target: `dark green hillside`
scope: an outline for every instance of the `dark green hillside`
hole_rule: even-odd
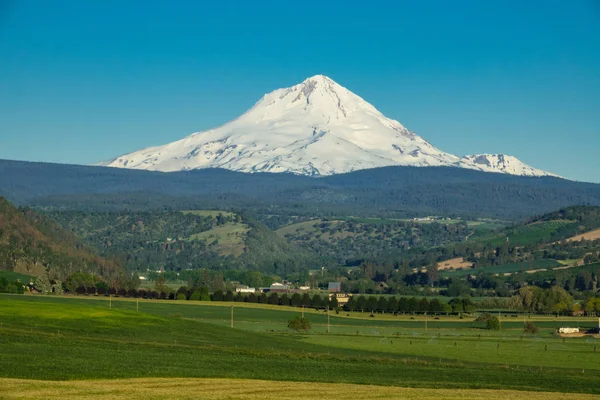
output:
[[[110,168],[6,161],[0,161],[0,194],[19,204],[57,209],[114,210],[142,210],[227,209],[248,210],[274,222],[281,217],[311,216],[316,217],[330,217],[343,215],[403,218],[428,215],[459,216],[469,219],[485,217],[515,220],[573,205],[600,205],[600,185],[569,181],[556,178],[531,178],[445,167],[388,167],[318,178],[312,178],[287,174],[273,174],[265,173],[247,174],[216,169],[169,173],[127,170]]]
[[[120,267],[114,262],[101,258],[92,251],[76,237],[63,229],[49,217],[28,209],[20,210],[16,208],[4,199],[0,197],[0,270],[12,271],[34,276],[49,272],[51,277],[62,280],[75,271],[86,271],[108,276],[118,274]]]

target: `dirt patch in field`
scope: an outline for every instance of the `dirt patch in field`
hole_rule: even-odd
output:
[[[579,399],[594,399],[598,396],[582,394],[539,392],[508,390],[446,389],[412,388],[366,385],[305,382],[293,382],[233,379],[163,378],[134,379],[83,381],[42,381],[18,379],[0,379],[0,392],[3,399],[66,399],[70,398],[111,400],[124,399],[132,400],[163,399],[204,399],[208,400],[227,399],[239,399],[254,400],[268,398],[276,398],[280,400],[303,400],[323,398],[384,399],[428,400],[439,399],[482,400],[486,399],[545,400],[549,398],[570,400]]]
[[[537,269],[533,270],[530,270],[524,271],[529,274],[533,274],[539,272],[544,272],[548,270],[546,269]]]
[[[600,228],[598,229],[581,234],[568,239],[566,240],[569,241],[579,241],[583,239],[584,240],[596,240],[600,239]]]
[[[460,258],[456,258],[444,261],[438,263],[438,269],[441,270],[468,269],[469,269],[473,266],[473,262],[465,262],[462,257],[458,257]]]

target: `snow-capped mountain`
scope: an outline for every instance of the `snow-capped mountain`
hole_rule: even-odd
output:
[[[527,166],[514,157],[502,155],[474,155],[461,158],[438,149],[396,121],[386,117],[366,101],[325,76],[316,75],[293,87],[276,90],[264,96],[248,111],[238,118],[217,128],[193,134],[173,143],[149,148],[121,156],[100,164],[105,166],[162,171],[166,172],[207,168],[222,168],[245,172],[288,172],[313,176],[337,174],[363,169],[397,165],[414,166],[454,166],[485,171],[524,175],[543,176],[552,174]]]

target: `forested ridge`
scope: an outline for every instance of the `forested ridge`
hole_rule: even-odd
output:
[[[112,168],[9,161],[0,161],[0,193],[16,204],[52,209],[99,211],[133,210],[142,211],[200,209],[242,210],[253,213],[265,222],[274,220],[272,216],[302,216],[311,217],[360,216],[401,218],[428,215],[459,216],[470,219],[485,217],[516,220],[574,205],[600,205],[600,185],[547,177],[540,178],[516,176],[446,167],[386,167],[319,178],[312,178],[287,174],[254,173],[250,174],[214,169],[169,173],[116,169]],[[271,228],[279,226],[268,223]]]
[[[75,271],[88,271],[107,276],[121,273],[121,267],[117,262],[99,257],[91,247],[86,245],[78,238],[62,228],[47,216],[29,209],[17,209],[4,199],[0,197],[0,270],[14,271],[34,276],[48,271],[50,276],[59,280],[63,279]]]

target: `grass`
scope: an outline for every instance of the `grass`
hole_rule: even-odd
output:
[[[255,400],[275,397],[280,400],[306,400],[318,398],[350,398],[360,400],[391,398],[400,398],[408,400],[436,400],[441,398],[448,399],[499,400],[503,399],[526,400],[545,400],[549,398],[557,398],[568,400],[598,398],[592,395],[497,390],[439,389],[406,388],[369,385],[318,383],[307,384],[302,382],[283,381],[278,382],[259,380],[229,379],[185,379],[144,378],[138,379],[54,382],[6,379],[0,379],[0,391],[5,399],[41,398],[50,400],[67,398],[111,400],[120,399],[137,400],[174,398],[183,399],[195,399],[200,398],[208,400],[229,399]]]
[[[507,236],[511,245],[522,245],[520,246],[535,244],[543,241],[548,242],[552,240],[552,235],[560,229],[561,227],[575,223],[574,221],[562,220],[556,220],[552,221],[543,221],[530,224],[523,227],[516,228],[512,230],[508,229],[507,234],[490,241],[492,245],[499,246],[503,244]]]
[[[300,222],[285,226],[275,231],[278,236],[283,237],[287,234],[296,234],[300,232],[305,233],[309,233],[317,232],[318,228],[314,227],[319,225],[325,221],[319,219],[317,220],[312,220]],[[339,221],[326,221],[331,224],[335,224]]]
[[[385,386],[574,392],[600,394],[600,353],[594,353],[592,347],[595,342],[584,339],[559,340],[549,333],[559,322],[549,318],[535,320],[543,331],[536,337],[520,339],[521,321],[503,321],[504,330],[493,334],[473,329],[473,322],[451,318],[429,321],[428,331],[424,332],[424,321],[388,316],[375,318],[339,315],[331,316],[331,333],[325,334],[327,315],[313,311],[307,314],[315,327],[313,334],[302,335],[286,332],[286,323],[290,316],[299,314],[299,309],[246,306],[235,306],[235,329],[228,328],[231,307],[227,304],[140,301],[140,312],[135,311],[136,301],[112,301],[112,309],[104,299],[80,297],[72,298],[0,295],[0,376],[6,378],[57,380],[148,378],[206,378],[257,379],[281,381],[366,384]],[[580,324],[593,324],[592,320],[581,319]]]
[[[224,225],[218,226],[208,231],[198,233],[189,237],[188,240],[200,240],[205,241],[209,244],[218,241],[216,247],[220,254],[227,255],[240,255],[243,251],[246,235],[250,228],[248,225],[241,223],[225,223]]]
[[[14,281],[19,280],[22,282],[28,282],[35,278],[31,276],[14,272],[10,271],[0,271],[0,278],[5,278],[10,282]]]

